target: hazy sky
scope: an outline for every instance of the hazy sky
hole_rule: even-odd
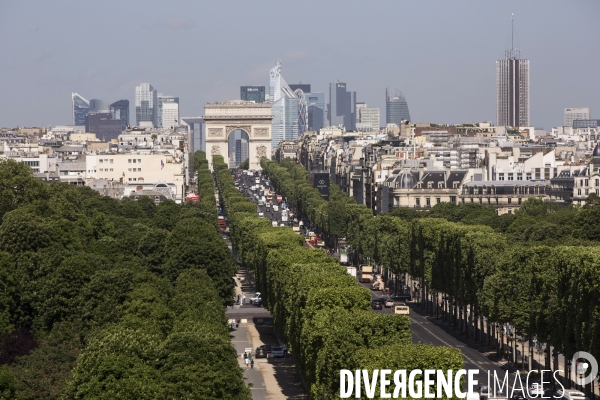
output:
[[[590,106],[593,117],[600,118],[600,1],[506,1],[354,1],[350,0],[256,1],[116,1],[58,0],[28,1],[0,0],[0,122],[0,127],[72,124],[71,92],[111,103],[122,98],[130,99],[130,123],[135,123],[134,87],[141,82],[149,82],[160,92],[180,97],[180,116],[202,116],[205,102],[238,99],[240,85],[268,85],[268,71],[280,58],[284,77],[288,83],[310,83],[314,91],[328,92],[328,82],[345,81],[349,89],[357,92],[357,100],[381,109],[381,121],[385,123],[385,87],[396,86],[406,95],[413,122],[464,123],[495,120],[495,60],[503,58],[504,50],[510,46],[510,16],[515,13],[515,43],[530,62],[531,124],[546,129],[563,124],[563,108]]]

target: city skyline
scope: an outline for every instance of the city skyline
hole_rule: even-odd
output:
[[[142,9],[126,4],[118,14],[110,13],[110,0],[106,10],[98,5],[77,5],[70,7],[60,2],[53,6],[40,2],[28,23],[41,28],[36,34],[10,17],[24,13],[24,6],[17,3],[3,4],[0,20],[0,46],[21,62],[4,64],[0,82],[7,92],[17,95],[0,97],[0,126],[70,124],[72,111],[66,100],[69,92],[85,93],[98,99],[127,99],[134,105],[133,88],[141,82],[148,82],[183,99],[180,115],[198,115],[206,102],[230,100],[239,97],[239,86],[267,84],[265,74],[278,58],[282,61],[289,82],[310,82],[314,92],[327,92],[329,82],[346,81],[357,94],[357,101],[385,110],[384,89],[389,86],[399,88],[410,102],[411,116],[414,122],[461,123],[488,121],[496,122],[495,62],[510,45],[510,14],[515,13],[515,46],[523,50],[522,57],[531,61],[531,88],[530,125],[547,129],[562,125],[564,108],[589,106],[592,111],[600,109],[600,100],[597,95],[600,79],[594,71],[598,56],[586,50],[595,46],[600,33],[593,16],[600,11],[599,3],[521,2],[510,1],[500,4],[458,3],[450,5],[439,2],[434,5],[383,3],[377,9],[360,4],[340,10],[340,18],[380,18],[381,24],[374,30],[334,30],[328,37],[328,46],[323,46],[315,33],[304,31],[302,35],[282,34],[265,41],[263,35],[249,31],[243,36],[217,27],[216,21],[179,17],[168,8]],[[129,17],[137,13],[144,22],[140,28],[146,38],[143,42],[135,38],[126,41],[127,45],[109,51],[78,47],[78,55],[87,62],[72,62],[73,51],[68,44],[71,38],[59,26],[68,23],[75,29],[95,30],[105,22],[110,26],[126,26]],[[124,63],[123,59],[140,58],[157,46],[168,43],[174,54],[180,53],[203,37],[215,33],[219,39],[207,43],[211,58],[193,55],[183,63],[174,63],[168,58],[160,57],[152,62]],[[226,14],[233,23],[263,15],[268,8],[241,3],[232,10],[219,4],[209,6],[187,3],[185,15]],[[327,15],[337,5],[329,4],[310,20],[320,26],[327,23]],[[417,29],[419,20],[424,16],[437,29],[427,32]],[[288,14],[308,15],[309,2],[301,7],[289,6]],[[391,22],[400,11],[414,16],[398,25]],[[118,29],[105,29],[107,40],[121,40]],[[455,17],[470,22],[449,28],[446,21]],[[578,21],[575,27],[559,28],[565,19]],[[85,12],[98,13],[97,19],[84,18]],[[585,54],[586,58],[571,58],[563,55]],[[50,26],[44,22],[49,15],[56,22]],[[248,45],[259,40],[264,44],[258,47]],[[372,63],[378,57],[386,59],[384,63]],[[245,63],[234,62],[240,53]],[[281,30],[284,22],[274,22]]]

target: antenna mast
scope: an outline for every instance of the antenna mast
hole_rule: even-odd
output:
[[[514,58],[514,13],[511,13],[511,58]]]

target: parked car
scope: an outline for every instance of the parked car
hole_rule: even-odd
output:
[[[399,301],[404,302],[411,301],[411,296],[409,293],[405,294],[397,293],[393,295],[392,298],[395,301]]]
[[[267,358],[267,354],[266,349],[264,346],[259,346],[261,347],[257,347],[255,351],[255,358]]]
[[[254,302],[261,299],[261,294],[260,292],[256,292],[250,299],[250,304],[254,304]]]
[[[262,307],[262,299],[260,298],[256,300],[252,303],[255,307]]]
[[[275,358],[283,358],[284,356],[284,351],[283,347],[276,346],[278,347],[272,347],[272,357]]]
[[[384,302],[380,299],[374,299],[371,305],[372,309],[377,309],[381,310],[383,308],[383,304]]]

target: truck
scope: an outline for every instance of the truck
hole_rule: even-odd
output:
[[[340,256],[340,264],[347,264],[348,262],[348,257],[346,253],[341,253]]]
[[[372,282],[371,281],[372,277],[373,267],[369,265],[362,265],[361,268],[361,282],[366,283]]]
[[[347,266],[347,273],[356,278],[357,271],[356,267],[351,266]]]
[[[277,196],[276,198],[278,203],[281,203],[283,200],[281,195],[277,195]]]

